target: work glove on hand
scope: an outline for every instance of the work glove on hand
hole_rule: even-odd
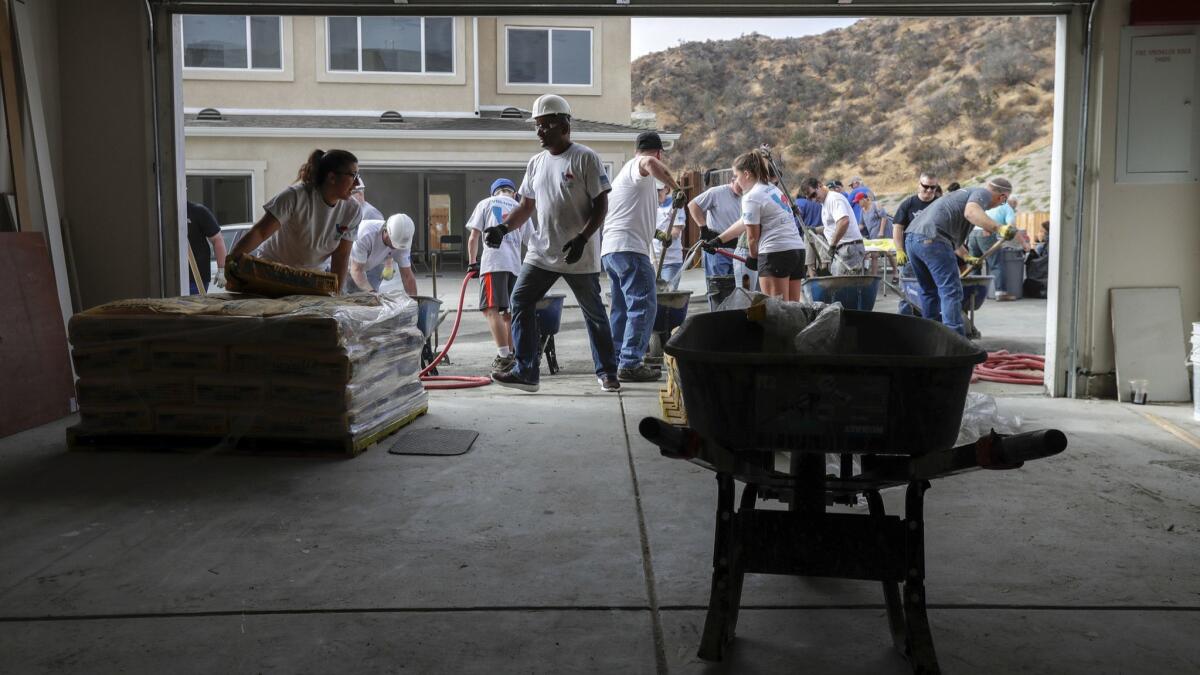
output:
[[[388,262],[384,267],[381,274],[382,279],[386,280],[390,280],[394,277],[395,273],[395,268],[392,262],[388,260]]]
[[[720,233],[706,226],[701,226],[699,233],[700,239],[703,241],[711,241],[719,238]]]
[[[675,208],[684,208],[687,202],[687,195],[685,191],[681,189],[675,189],[672,193],[672,206]]]
[[[903,266],[907,265],[909,261],[907,253],[903,250],[896,250],[896,264],[899,266]]]
[[[656,230],[654,234],[654,238],[660,242],[664,244],[669,244],[672,242],[672,238],[669,232],[664,230]]]
[[[758,257],[747,257],[746,260],[745,265],[749,270],[757,272],[758,270]]]
[[[213,280],[213,284],[218,288],[225,288],[226,282],[224,268],[218,266],[215,277]]]
[[[1003,225],[997,230],[997,234],[1006,241],[1010,241],[1016,236],[1017,228],[1011,225]]]
[[[981,263],[981,258],[979,257],[969,255],[964,257],[965,263],[973,267]]]
[[[484,229],[485,244],[490,248],[499,248],[503,241],[504,236],[508,233],[508,228],[503,225],[496,225]]]
[[[468,264],[467,269],[468,274],[472,273],[479,277],[480,273],[480,262],[473,262]]]
[[[562,247],[562,251],[566,253],[565,262],[568,264],[574,264],[580,260],[584,252],[588,239],[581,234],[575,236]]]

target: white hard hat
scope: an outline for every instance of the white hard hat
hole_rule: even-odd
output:
[[[570,116],[571,112],[570,106],[565,99],[560,96],[552,94],[545,94],[536,99],[533,105],[532,117],[536,118],[544,115],[559,114]]]
[[[411,243],[415,230],[415,226],[413,220],[405,214],[399,213],[389,217],[386,222],[386,231],[391,242],[392,248],[401,249],[407,249],[411,247]]]

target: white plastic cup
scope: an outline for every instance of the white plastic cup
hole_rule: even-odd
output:
[[[1130,387],[1130,399],[1133,404],[1143,405],[1148,402],[1148,396],[1149,380],[1145,379],[1134,379],[1129,381]]]

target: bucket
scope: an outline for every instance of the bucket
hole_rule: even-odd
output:
[[[802,286],[805,297],[808,302],[821,302],[825,303],[840,302],[844,308],[866,311],[873,310],[881,281],[880,277],[869,275],[846,275],[840,276],[820,277],[805,279]]]
[[[719,306],[733,291],[735,287],[734,275],[713,275],[706,278],[707,286],[707,297],[710,311],[716,311]]]
[[[424,336],[428,339],[432,332],[438,321],[438,316],[442,302],[441,300],[431,296],[414,296],[413,299],[417,301],[418,305],[417,318],[417,326]]]
[[[565,294],[548,294],[536,303],[535,312],[538,327],[540,335],[556,335],[560,327],[563,306]]]
[[[657,308],[654,326],[654,331],[667,333],[682,324],[687,315],[688,305],[692,291],[676,291],[672,292],[657,292]]]

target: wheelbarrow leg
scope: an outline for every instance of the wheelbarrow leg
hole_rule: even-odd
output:
[[[906,653],[907,642],[904,613],[899,588],[899,584],[895,581],[883,581],[882,584],[890,630],[894,647],[902,654]],[[871,516],[882,521],[886,514],[881,496],[877,490],[869,490],[865,494]]]
[[[909,576],[904,585],[903,600],[906,630],[905,654],[915,675],[934,675],[940,673],[927,614],[925,585],[924,549],[923,494],[931,486],[926,480],[911,480],[906,491],[905,527],[906,535],[906,567]]]
[[[718,503],[714,549],[713,572],[709,606],[698,654],[699,658],[711,661],[721,661],[725,647],[733,638],[737,620],[744,570],[740,559],[741,547],[739,542],[734,510],[735,494],[734,480],[731,474],[718,473]]]
[[[544,353],[550,374],[553,375],[558,373],[560,369],[557,361],[555,343],[553,335],[549,335],[542,338],[542,352]]]

